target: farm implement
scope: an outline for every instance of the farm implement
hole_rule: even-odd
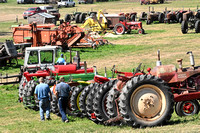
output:
[[[65,22],[58,27],[59,28],[51,29],[55,25],[51,24],[38,25],[35,23],[23,26],[21,26],[13,27],[13,39],[16,45],[16,46],[23,47],[28,44],[33,47],[49,45],[54,46],[60,46],[64,49],[68,49],[70,47],[90,47],[95,48],[100,45],[107,44],[108,44],[108,41],[100,37],[101,38],[94,38],[89,35],[91,34],[85,34],[85,33],[82,28],[79,27],[75,25],[70,25],[69,23]]]

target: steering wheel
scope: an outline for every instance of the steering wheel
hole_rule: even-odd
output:
[[[135,74],[139,72],[141,68],[142,63],[140,63],[136,69],[134,73],[133,71],[133,76],[135,76]]]

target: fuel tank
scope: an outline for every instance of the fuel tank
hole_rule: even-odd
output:
[[[152,69],[150,73],[152,75],[157,76],[167,82],[169,82],[175,75],[177,71],[176,67],[173,65],[160,65],[162,66],[157,66]]]

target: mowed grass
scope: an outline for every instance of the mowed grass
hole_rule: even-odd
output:
[[[123,133],[127,133],[131,132],[136,133],[141,132],[156,133],[160,132],[164,133],[175,132],[198,132],[200,129],[200,125],[199,116],[197,115],[185,117],[179,117],[174,113],[170,121],[165,125],[161,127],[156,127],[141,129],[135,129],[131,127],[127,126],[108,126],[98,125],[94,123],[86,118],[81,118],[69,116],[70,123],[62,123],[61,118],[53,114],[51,114],[52,121],[40,122],[39,112],[27,109],[24,109],[23,104],[17,101],[18,97],[18,93],[17,86],[1,86],[0,93],[0,132],[4,133],[7,132],[21,132],[25,133],[30,132],[59,132],[72,133],[95,132],[103,132],[101,133],[109,132],[118,133],[116,132]]]
[[[72,49],[80,51],[81,61],[87,61],[88,67],[97,66],[98,71],[102,76],[104,73],[104,67],[107,67],[108,72],[108,76],[112,76],[110,70],[114,64],[118,71],[132,71],[133,68],[137,67],[139,63],[143,63],[145,65],[145,69],[148,67],[154,67],[157,59],[157,50],[160,49],[161,53],[161,59],[163,64],[173,64],[177,66],[176,59],[181,58],[183,59],[183,66],[186,67],[190,66],[189,55],[185,55],[187,51],[193,51],[196,63],[196,65],[200,65],[200,54],[199,50],[200,34],[195,34],[194,30],[185,35],[181,33],[180,24],[159,24],[156,22],[151,25],[146,25],[144,21],[143,26],[146,34],[142,35],[138,35],[136,30],[129,34],[127,34],[113,38],[111,37],[107,37],[105,38],[115,45],[105,45],[95,50],[87,48],[88,49]],[[60,121],[60,118],[52,114],[52,121],[40,122],[39,113],[31,110],[25,110],[22,104],[17,102],[18,96],[18,90],[17,86],[11,86],[0,86],[0,132],[71,132],[124,132],[153,132],[151,133],[160,132],[200,132],[200,121],[198,115],[180,118],[174,113],[170,121],[165,126],[142,129],[136,129],[125,126],[115,126],[109,127],[101,125],[97,125],[85,118],[84,119],[72,117],[69,117],[70,123],[65,124]],[[39,6],[43,5],[27,4],[23,4],[17,5],[15,0],[8,0],[8,3],[0,4],[0,11],[1,15],[0,22],[0,32],[7,33],[4,35],[0,35],[0,42],[3,42],[7,39],[12,39],[12,34],[11,25],[22,24],[20,23],[27,24],[27,20],[22,19],[22,13],[29,7]],[[128,1],[107,2],[84,5],[84,4],[79,5],[77,4],[75,8],[61,8],[60,11],[62,20],[66,13],[71,13],[77,9],[79,11],[90,11],[92,8],[95,12],[100,9],[105,9],[109,13],[113,13],[126,12],[136,11],[139,15],[143,11],[148,11],[148,6],[146,5],[140,6],[139,3],[133,2],[126,2]],[[154,6],[155,11],[163,11],[166,6],[169,9],[189,9],[195,10],[197,5],[199,4],[199,0],[180,0],[178,1],[168,1],[164,4],[156,4],[150,6]],[[14,66],[15,67],[5,67],[0,69],[0,72],[14,73],[18,72],[18,68]],[[19,19],[18,23],[15,22],[16,14]],[[22,59],[18,64],[23,65]],[[67,60],[69,60],[69,56],[67,56]]]

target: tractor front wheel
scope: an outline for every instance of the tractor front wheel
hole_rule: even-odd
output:
[[[167,121],[170,119],[174,109],[173,110],[174,102],[174,98],[170,87],[165,84],[165,82],[157,77],[149,75],[141,75],[136,77],[135,77],[128,81],[126,85],[123,89],[120,95],[119,104],[120,113],[126,122],[134,127],[141,127],[139,128],[148,127],[162,125]]]
[[[182,21],[181,26],[181,30],[183,34],[186,34],[188,31],[188,22],[186,21]]]
[[[176,103],[175,110],[177,115],[183,117],[181,116],[185,116],[197,114],[199,113],[200,108],[199,104],[197,100],[191,100],[189,101],[183,101]]]
[[[115,34],[120,35],[124,34],[125,32],[125,26],[123,24],[119,23],[115,25],[113,31],[114,29]]]
[[[144,29],[139,29],[138,32],[138,34],[144,34]]]
[[[65,17],[65,22],[70,22],[71,21],[71,17],[70,14],[66,14]]]

